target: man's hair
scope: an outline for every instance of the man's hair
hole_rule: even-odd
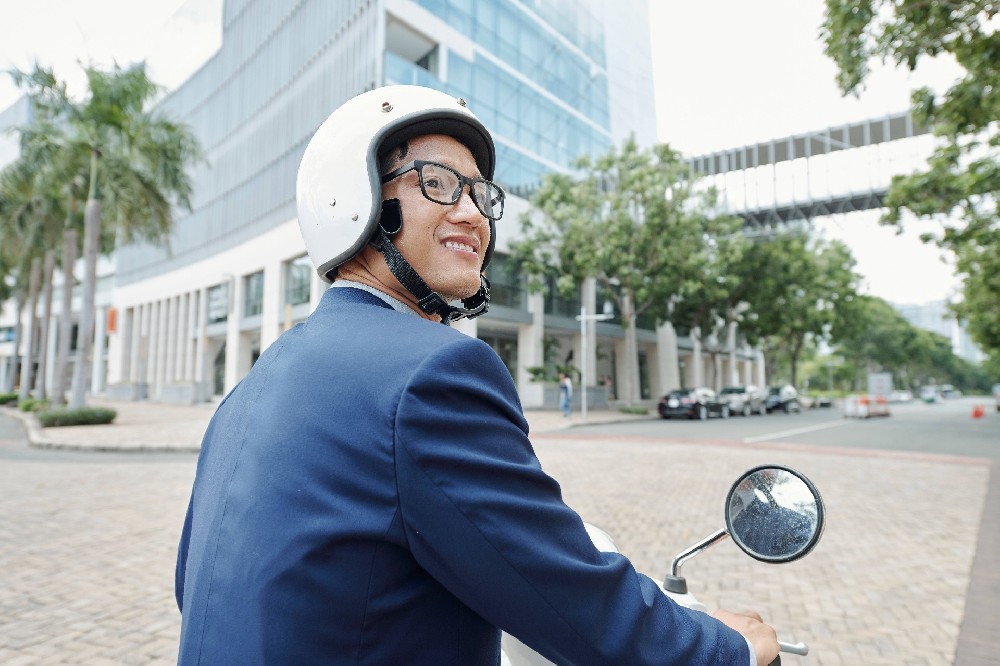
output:
[[[384,175],[396,167],[404,160],[408,153],[409,149],[408,141],[404,140],[390,145],[382,146],[377,153],[377,163],[380,175]]]

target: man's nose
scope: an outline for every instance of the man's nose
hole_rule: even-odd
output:
[[[461,193],[457,202],[453,204],[452,211],[453,215],[475,226],[477,226],[486,220],[485,216],[481,212],[473,199],[471,185],[463,184]]]

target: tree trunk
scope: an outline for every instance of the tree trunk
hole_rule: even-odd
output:
[[[621,298],[622,320],[625,325],[624,334],[625,374],[623,388],[618,397],[627,406],[634,405],[638,400],[640,395],[638,363],[638,350],[636,328],[636,315],[633,300],[631,293],[623,289]]]
[[[797,379],[797,361],[805,341],[800,339],[793,344],[790,354],[790,363],[791,385],[796,387],[798,386]]]
[[[13,344],[13,352],[10,357],[9,362],[9,366],[10,370],[4,392],[12,392],[15,387],[15,382],[19,376],[20,360],[19,353],[22,335],[22,327],[21,320],[22,314],[25,304],[24,293],[19,291],[16,298],[15,326]]]
[[[31,262],[29,278],[28,315],[28,322],[24,353],[22,358],[19,397],[22,401],[31,395],[34,364],[34,345],[36,337],[36,329],[35,324],[41,269],[41,260],[36,257]]]
[[[36,396],[41,399],[48,399],[48,394],[46,377],[50,361],[48,352],[50,336],[53,292],[53,287],[52,283],[55,263],[55,251],[50,249],[45,254],[43,274],[44,297],[43,302],[43,314],[41,324],[41,336]]]
[[[60,315],[59,330],[57,336],[57,349],[52,398],[54,403],[62,405],[66,403],[66,394],[68,374],[67,370],[72,330],[72,301],[74,281],[74,267],[76,259],[76,251],[77,235],[75,229],[67,228],[64,232],[62,265],[63,281],[62,303]]]
[[[86,395],[90,381],[90,360],[93,342],[95,315],[96,273],[100,228],[101,203],[98,199],[89,198],[85,206],[84,219],[84,276],[81,308],[77,339],[77,352],[69,408],[85,407]]]

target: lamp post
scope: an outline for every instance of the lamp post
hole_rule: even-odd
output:
[[[587,331],[587,322],[592,321],[604,321],[614,318],[613,307],[610,301],[604,301],[604,314],[586,314],[586,305],[581,305],[580,314],[575,318],[580,321],[581,341],[581,406],[582,420],[586,422],[587,416],[587,384],[586,386],[588,350],[586,329]]]

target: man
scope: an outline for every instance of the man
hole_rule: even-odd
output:
[[[561,501],[559,486],[541,470],[527,437],[527,427],[509,372],[488,345],[440,324],[485,312],[490,294],[482,274],[491,259],[504,196],[492,182],[495,154],[491,136],[461,100],[419,86],[395,86],[370,91],[343,104],[318,130],[303,155],[297,186],[299,221],[312,261],[332,286],[309,319],[278,338],[220,406],[206,433],[179,551],[176,588],[182,619],[179,663],[239,663],[497,664],[500,627],[554,661],[562,663],[768,663],[778,651],[773,631],[756,616],[719,612],[716,618],[679,608],[622,556],[597,552],[577,515]]]

